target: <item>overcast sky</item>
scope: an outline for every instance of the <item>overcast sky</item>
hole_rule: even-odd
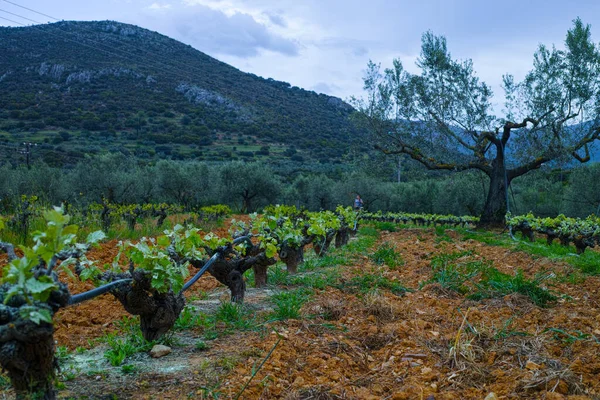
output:
[[[369,59],[390,67],[392,58],[400,58],[408,71],[417,72],[414,63],[419,54],[421,34],[428,30],[446,36],[450,53],[458,59],[472,58],[477,75],[492,86],[497,97],[503,96],[499,85],[503,74],[510,73],[520,80],[531,67],[533,54],[539,43],[562,47],[565,35],[577,15],[592,26],[592,36],[595,41],[600,41],[600,0],[579,0],[572,2],[552,0],[505,0],[501,1],[433,0],[256,0],[9,0],[15,3],[63,20],[101,20],[108,19],[135,24],[170,36],[244,71],[289,82],[294,85],[347,99],[350,95],[361,95],[363,72]],[[20,20],[4,10],[42,22],[53,21],[18,7],[5,0],[0,0],[0,16]],[[0,25],[15,25],[1,19]]]

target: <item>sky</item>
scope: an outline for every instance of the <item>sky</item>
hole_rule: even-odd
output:
[[[572,2],[552,0],[505,0],[501,1],[433,0],[408,1],[400,0],[73,0],[0,0],[0,17],[31,23],[5,12],[16,14],[41,22],[55,22],[49,18],[31,12],[10,3],[16,3],[60,20],[113,20],[134,24],[170,36],[243,71],[288,82],[292,85],[343,98],[362,95],[362,79],[368,60],[381,63],[384,68],[390,66],[394,58],[399,58],[408,71],[418,73],[415,62],[419,55],[421,35],[428,30],[447,38],[448,48],[455,59],[472,59],[477,75],[493,88],[496,107],[500,107],[502,74],[510,73],[519,81],[532,66],[533,55],[539,44],[562,46],[567,31],[572,25],[572,20],[579,16],[586,23],[592,25],[592,38],[600,42],[600,0],[579,0]],[[0,18],[0,26],[16,25]]]

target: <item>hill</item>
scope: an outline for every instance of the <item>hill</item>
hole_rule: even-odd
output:
[[[246,73],[166,36],[136,26],[110,21],[94,22],[63,22],[19,28],[0,28],[0,139],[4,159],[22,142],[38,143],[35,152],[52,164],[72,163],[86,154],[107,151],[117,151],[148,159],[162,158],[211,160],[268,158],[336,162],[348,148],[349,139],[356,136],[348,117],[353,110],[349,105],[337,98],[294,87],[287,83]]]

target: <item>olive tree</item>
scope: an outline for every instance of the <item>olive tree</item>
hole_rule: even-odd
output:
[[[279,191],[279,183],[278,179],[270,168],[266,165],[259,163],[231,162],[223,166],[220,171],[220,186],[221,197],[223,201],[231,204],[237,201],[241,200],[241,213],[253,211],[256,204],[260,199],[264,200],[267,204],[274,202],[278,195]]]
[[[565,214],[572,216],[584,217],[593,213],[600,216],[600,164],[597,163],[584,168],[579,168],[572,171],[569,181],[569,186],[566,191],[565,198]]]
[[[567,33],[564,50],[540,45],[534,55],[533,68],[520,83],[509,74],[502,79],[506,97],[505,114],[499,118],[492,109],[492,90],[476,76],[471,60],[459,61],[452,58],[447,48],[446,39],[428,32],[422,35],[422,50],[417,62],[421,74],[407,73],[399,60],[394,60],[392,68],[382,71],[378,65],[370,61],[364,81],[366,98],[354,100],[358,118],[368,129],[375,148],[386,154],[405,154],[432,170],[464,171],[474,169],[482,171],[489,179],[488,191],[481,219],[482,225],[502,223],[507,209],[507,188],[512,180],[554,160],[573,157],[581,163],[589,160],[589,146],[600,137],[600,59],[598,47],[591,41],[590,27],[577,18],[572,28]]]
[[[84,162],[78,163],[71,175],[77,186],[77,189],[86,196],[88,201],[100,202],[102,198],[106,198],[110,203],[121,203],[133,193],[137,183],[136,176],[131,173],[135,166],[135,161],[119,153],[113,154],[105,154],[94,157],[87,157]]]

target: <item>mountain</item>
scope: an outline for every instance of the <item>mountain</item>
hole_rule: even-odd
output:
[[[214,160],[264,158],[301,161],[339,162],[357,133],[348,117],[354,109],[340,99],[243,72],[166,36],[135,26],[112,21],[77,22],[72,21],[18,28],[0,27],[0,150],[0,157],[9,159],[23,142],[38,144],[33,153],[53,164],[72,163],[87,154],[108,151],[118,151],[145,159],[160,158]]]

